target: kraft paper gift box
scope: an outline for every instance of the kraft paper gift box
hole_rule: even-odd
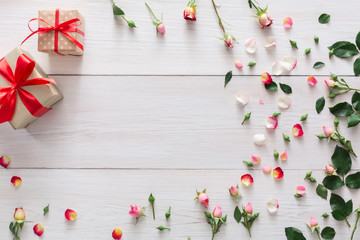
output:
[[[59,90],[53,83],[33,85],[18,87],[28,92],[35,97],[38,102],[44,107],[48,109],[57,102],[61,100],[63,97],[62,93]],[[19,90],[15,90],[16,98],[16,103],[14,113],[11,120],[8,120],[14,129],[18,129],[25,128],[34,121],[38,119],[38,117],[33,116],[25,106],[22,100],[19,95]],[[17,68],[17,63],[21,56],[26,60],[33,60],[32,56],[27,52],[19,48],[16,48],[8,54],[2,59],[0,61],[0,68],[2,69],[6,68],[4,63],[7,63],[11,69],[14,76],[15,75],[20,72],[21,74],[26,71],[20,71]],[[35,61],[35,66],[28,78],[23,82],[25,83],[29,80],[39,78],[48,78],[46,74]],[[13,85],[3,77],[0,72],[0,88],[4,90],[4,86],[5,87]],[[39,117],[47,111],[38,113]],[[3,108],[4,106],[4,101],[0,107]],[[1,112],[0,114],[4,116],[4,112]],[[0,98],[1,100],[1,91],[0,89]],[[15,73],[15,69],[17,69],[17,73]],[[9,111],[5,111],[5,113],[9,113]],[[6,62],[1,61],[6,60]]]
[[[70,24],[75,24],[80,26],[72,27],[70,32],[65,30],[65,34],[68,34],[83,46],[84,44],[84,28],[85,30],[84,20],[83,16],[76,10],[69,10],[56,9],[52,10],[39,10],[38,14],[38,18],[44,21],[38,20],[38,28],[48,28],[51,26],[45,23],[46,22],[53,26],[60,25],[66,22],[76,18],[81,20]],[[53,53],[57,52],[64,55],[83,55],[83,50],[61,32],[50,31],[43,33],[40,31],[38,35],[38,51],[43,52]],[[57,44],[55,42],[57,37]],[[68,25],[64,27],[70,27]],[[56,34],[58,35],[56,38]]]

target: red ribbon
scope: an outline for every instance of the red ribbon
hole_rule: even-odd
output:
[[[21,88],[25,86],[39,85],[43,85],[51,83],[56,84],[55,80],[48,78],[36,78],[27,80],[27,79],[35,68],[35,62],[24,54],[23,54],[18,57],[14,74],[11,68],[5,58],[0,60],[0,75],[7,81],[12,85],[0,88],[0,124],[12,120],[15,110],[17,97],[17,93],[24,105],[31,114],[36,117],[40,117],[51,109],[45,107],[29,92]]]
[[[37,33],[39,34],[43,34],[48,32],[55,31],[54,42],[54,52],[55,52],[60,55],[64,55],[58,52],[58,36],[59,32],[63,34],[63,35],[77,46],[82,50],[83,50],[83,45],[70,35],[69,36],[68,32],[76,32],[84,36],[84,32],[78,29],[77,27],[78,27],[82,24],[80,19],[79,18],[75,18],[59,24],[59,16],[60,10],[56,8],[55,15],[55,27],[51,24],[40,18],[34,18],[29,21],[28,26],[28,27],[32,33],[21,43],[21,45],[28,39],[32,36]],[[40,27],[35,31],[31,29],[30,24],[33,21],[40,21],[48,25],[48,27],[40,28]],[[75,23],[78,22],[80,23]]]

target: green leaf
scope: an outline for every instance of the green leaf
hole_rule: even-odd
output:
[[[349,200],[349,201],[345,203],[345,210],[344,208],[345,215],[346,217],[350,215],[352,213],[353,209],[353,204],[352,200]]]
[[[342,58],[348,58],[358,54],[359,52],[354,44],[350,42],[346,41],[340,41],[333,44],[333,45],[328,47],[328,49],[332,51],[335,56]]]
[[[229,71],[225,76],[225,80],[224,89],[231,80],[232,78],[232,71]]]
[[[360,57],[358,58],[354,61],[353,66],[354,73],[356,76],[360,74]]]
[[[344,184],[343,180],[338,176],[336,175],[329,175],[324,178],[322,183],[326,188],[330,190],[334,190],[339,188],[343,186]]]
[[[248,65],[250,67],[252,67],[256,65],[256,63],[254,62],[249,62]]]
[[[289,41],[292,47],[298,49],[297,42],[289,39]]]
[[[321,232],[321,237],[324,239],[333,239],[335,237],[336,233],[334,229],[335,228],[329,227],[325,227]]]
[[[172,229],[162,226],[158,226],[160,227],[155,228],[161,231],[165,230],[169,230],[169,231]]]
[[[276,83],[273,81],[269,84],[264,84],[265,88],[268,90],[273,91],[277,91],[278,88]]]
[[[301,116],[300,121],[303,121],[307,120],[308,114],[305,114]]]
[[[348,151],[341,147],[337,146],[336,146],[335,150],[331,158],[332,160],[332,162],[337,169],[337,173],[340,175],[344,175],[348,173],[351,168],[352,162],[351,158],[348,152]]]
[[[117,16],[123,16],[125,15],[124,11],[117,6],[115,4],[113,0],[112,0],[113,12],[114,15]]]
[[[284,93],[291,94],[292,93],[292,89],[289,85],[285,84],[279,83],[281,89]]]
[[[319,62],[314,63],[313,68],[316,69],[320,68],[325,66],[325,63],[319,61]]]
[[[333,210],[343,210],[344,212],[345,208],[345,203],[344,199],[340,196],[336,194],[332,193],[331,194],[330,201],[330,205]]]
[[[45,216],[49,211],[49,204],[45,207],[44,206],[43,212]]]
[[[360,48],[360,32],[359,32],[356,37],[356,44],[359,50]]]
[[[249,161],[245,161],[244,159],[243,163],[247,166],[250,167],[254,167],[254,166],[253,162]]]
[[[287,227],[286,229],[285,227],[285,232],[287,239],[288,240],[306,240],[306,239],[303,234],[299,229],[292,227]]]
[[[344,220],[346,217],[344,211],[345,210],[337,209],[335,211],[334,209],[331,213],[334,219],[340,221]]]
[[[347,116],[349,116],[354,113],[354,111],[352,107],[349,103],[345,102],[341,102],[332,107],[329,107],[330,112],[334,115],[338,117]]]
[[[311,52],[311,48],[306,48],[304,52],[305,54],[306,55],[310,53]]]
[[[353,127],[359,124],[360,122],[360,114],[354,113],[353,114],[349,116],[348,121],[348,127]]]
[[[324,199],[327,200],[328,191],[322,184],[318,184],[317,189],[316,187],[316,192],[318,195],[319,196]]]
[[[330,15],[325,13],[324,13],[322,14],[318,17],[318,19],[319,23],[324,24],[328,23],[330,19]]]
[[[241,217],[241,212],[238,206],[237,205],[234,211],[234,218],[238,224],[239,222],[240,224],[241,219],[242,215]]]
[[[355,92],[352,97],[352,105],[356,111],[360,113],[360,94],[359,92]]]
[[[316,101],[316,105],[315,105],[317,113],[319,114],[323,109],[325,105],[325,99],[326,98],[322,97],[320,98]]]
[[[322,215],[323,218],[328,218],[329,216],[329,214],[327,213],[325,213],[323,214]]]
[[[212,217],[211,213],[207,212],[204,212],[204,213],[206,217],[206,218],[211,219]]]
[[[360,188],[360,172],[356,172],[356,173],[348,175],[345,180],[346,184],[347,187],[351,189],[356,189]]]

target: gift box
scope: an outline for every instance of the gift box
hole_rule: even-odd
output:
[[[83,16],[76,10],[64,10],[57,9],[53,10],[39,10],[38,15],[38,19],[32,19],[34,20],[38,20],[38,30],[33,32],[38,32],[38,51],[42,52],[55,53],[53,52],[63,55],[83,55],[84,33],[84,28],[85,28]]]
[[[24,128],[51,109],[49,108],[64,97],[55,85],[56,84],[54,80],[47,77],[46,73],[41,68],[33,59],[30,54],[20,48],[16,48],[0,60],[0,123],[8,121],[14,129]]]

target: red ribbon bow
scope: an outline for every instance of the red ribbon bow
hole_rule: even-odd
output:
[[[40,117],[51,109],[45,107],[29,92],[21,88],[24,86],[38,85],[42,85],[51,83],[56,84],[55,80],[48,78],[37,78],[26,80],[30,75],[35,67],[35,62],[24,54],[23,54],[18,57],[16,66],[14,74],[11,68],[5,58],[0,60],[0,75],[12,85],[0,88],[0,123],[12,120],[15,110],[17,97],[17,93],[24,105],[31,114],[36,117]]]
[[[55,27],[51,24],[40,18],[34,18],[29,21],[28,26],[28,27],[32,33],[21,43],[21,45],[28,39],[36,33],[41,34],[53,31],[55,31],[54,38],[54,50],[57,54],[62,55],[64,55],[58,52],[58,33],[60,32],[68,39],[72,42],[82,50],[83,50],[83,45],[70,35],[69,36],[68,32],[76,32],[84,36],[84,32],[78,29],[77,27],[78,27],[82,24],[80,19],[79,18],[75,18],[59,24],[59,14],[60,10],[56,8],[55,15]],[[40,28],[40,27],[35,31],[31,29],[30,24],[32,21],[36,21],[36,20],[40,21],[50,26],[48,27]],[[79,21],[79,24],[75,23]]]

